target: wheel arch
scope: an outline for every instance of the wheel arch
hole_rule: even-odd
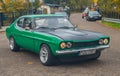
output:
[[[50,45],[46,43],[41,43],[39,47],[39,53],[42,46],[43,45],[47,45],[49,47],[50,51],[52,54],[53,55],[54,55],[54,51],[53,53],[52,49]]]
[[[11,37],[15,38],[13,37],[15,36],[11,35],[7,38],[10,39]]]

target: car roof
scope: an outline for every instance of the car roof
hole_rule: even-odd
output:
[[[59,14],[37,14],[33,15],[25,15],[20,17],[30,17],[34,18],[39,17],[65,17],[63,15]]]

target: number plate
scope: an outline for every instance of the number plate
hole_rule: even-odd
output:
[[[82,55],[88,55],[96,53],[96,50],[82,50],[84,51],[80,51],[79,55],[81,56]]]
[[[98,17],[95,17],[95,19],[98,19]]]

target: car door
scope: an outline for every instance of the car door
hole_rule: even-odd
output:
[[[17,29],[14,29],[14,37],[16,42],[20,47],[25,48],[30,50],[34,50],[34,46],[33,37],[32,24],[32,18],[28,17],[23,17],[19,19],[18,20],[16,23],[15,28]],[[29,27],[27,30],[26,27]]]
[[[20,18],[20,20],[19,18],[15,25],[15,28],[13,33],[14,37],[15,40],[18,45],[18,46],[23,47],[24,46],[23,41],[22,37],[23,39],[22,32],[24,29],[23,28],[23,24],[24,18]]]
[[[25,18],[24,19],[23,24],[22,37],[22,42],[24,46],[23,47],[32,51],[33,51],[35,47],[34,46],[33,32],[32,28],[33,29],[32,25],[33,27],[33,22],[32,18],[28,17],[27,17]]]

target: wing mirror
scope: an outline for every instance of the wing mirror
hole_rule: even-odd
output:
[[[74,25],[74,30],[76,30],[78,26],[79,25]]]
[[[74,25],[75,28],[79,27],[77,26],[79,25]]]

